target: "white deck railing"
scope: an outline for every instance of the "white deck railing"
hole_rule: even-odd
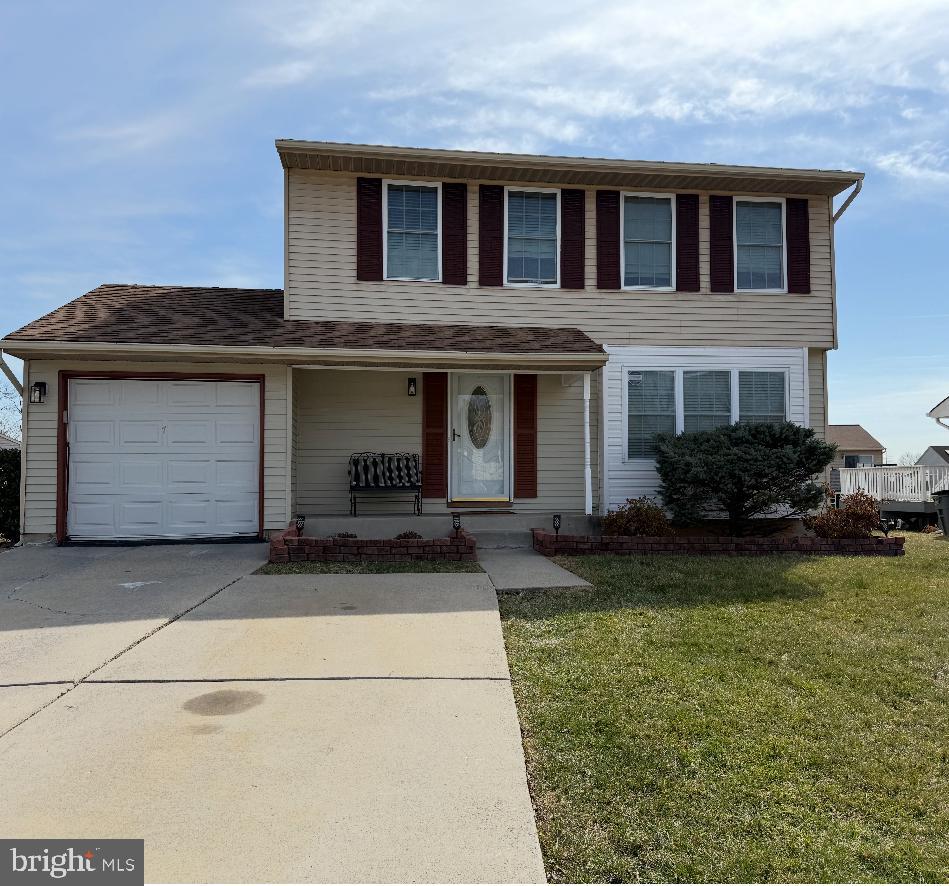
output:
[[[949,489],[949,467],[912,466],[906,467],[885,467],[843,468],[839,470],[841,495],[846,496],[861,489],[880,501],[894,501],[915,502],[932,501],[932,492]]]

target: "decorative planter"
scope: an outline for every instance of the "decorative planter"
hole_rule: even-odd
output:
[[[270,563],[281,563],[307,561],[335,561],[339,562],[372,561],[403,562],[418,560],[454,560],[475,561],[477,557],[475,538],[462,529],[457,536],[428,539],[371,539],[336,537],[322,538],[301,536],[294,525],[270,540]]]

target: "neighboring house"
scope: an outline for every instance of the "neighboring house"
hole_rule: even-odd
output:
[[[347,514],[349,453],[367,450],[420,453],[425,513],[444,513],[465,507],[510,512],[596,514],[633,496],[655,494],[654,438],[657,432],[699,429],[735,421],[795,421],[825,433],[826,353],[837,346],[833,256],[833,198],[863,178],[854,172],[570,158],[286,141],[276,142],[284,170],[285,282],[283,291],[105,285],[2,339],[0,347],[25,360],[25,388],[37,390],[24,410],[24,535],[87,538],[180,537],[263,534],[284,528],[293,514]]]
[[[939,445],[928,447],[922,454],[916,462],[917,465],[936,467],[946,467],[949,463],[949,446]]]
[[[949,397],[948,396],[927,413],[927,416],[933,418],[937,423],[949,430]]]
[[[827,441],[837,446],[837,454],[829,467],[831,488],[835,493],[840,491],[839,468],[851,468],[877,466],[882,464],[885,449],[880,442],[870,435],[861,425],[854,424],[850,425],[827,425],[826,432]]]
[[[0,432],[0,449],[20,449],[20,442]]]

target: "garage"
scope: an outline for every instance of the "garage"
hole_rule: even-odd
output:
[[[66,408],[63,413],[66,448],[66,535],[73,540],[111,540],[217,538],[258,535],[261,530],[261,380],[166,378],[96,378],[66,379]]]

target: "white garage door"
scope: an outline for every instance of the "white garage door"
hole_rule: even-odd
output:
[[[260,392],[258,382],[127,379],[118,380],[74,379],[69,382],[67,433],[69,444],[67,506],[67,534],[73,539],[116,539],[214,537],[257,534],[259,525]]]

